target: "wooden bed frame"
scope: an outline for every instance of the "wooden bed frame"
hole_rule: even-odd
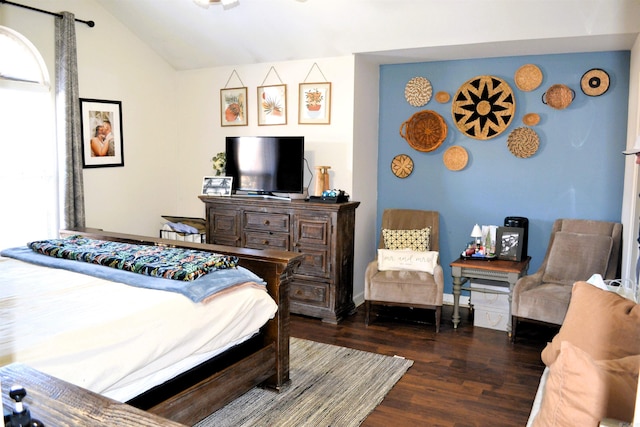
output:
[[[289,380],[289,306],[288,285],[293,273],[302,261],[302,254],[270,250],[252,250],[218,245],[194,243],[103,231],[95,229],[84,228],[59,231],[61,236],[82,235],[89,238],[141,244],[204,250],[233,255],[239,257],[239,264],[263,278],[267,283],[267,290],[278,305],[278,312],[262,329],[258,336],[175,378],[138,396],[127,403],[161,416],[184,424],[193,425],[257,385],[262,385],[279,391]]]

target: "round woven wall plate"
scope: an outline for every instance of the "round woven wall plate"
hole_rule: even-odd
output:
[[[413,161],[408,155],[404,154],[399,154],[392,159],[391,166],[391,170],[394,175],[399,178],[406,178],[412,173],[414,165]]]
[[[440,103],[445,103],[449,102],[450,98],[450,97],[449,93],[442,91],[438,92],[437,92],[435,96],[436,101]]]
[[[510,152],[515,156],[519,158],[527,158],[536,153],[539,147],[539,136],[533,129],[526,127],[520,127],[513,130],[509,135],[507,139],[507,146]]]
[[[586,72],[581,79],[581,88],[584,93],[589,96],[599,96],[603,94],[608,90],[610,83],[609,75],[604,70],[595,68]]]
[[[528,92],[534,90],[540,86],[542,82],[543,78],[542,72],[536,65],[532,64],[525,64],[518,69],[514,75],[514,79],[516,87],[522,91]]]
[[[468,155],[467,150],[460,146],[452,146],[445,151],[443,155],[443,161],[446,167],[450,170],[455,171],[459,171],[465,168],[467,164],[468,160]]]
[[[431,98],[433,89],[429,80],[423,77],[414,77],[405,85],[405,98],[410,105],[418,107],[423,106],[428,103]]]
[[[550,87],[547,90],[542,96],[542,102],[546,104],[555,109],[561,110],[567,108],[572,102],[575,97],[575,93],[572,89],[567,86],[563,84],[555,84]]]
[[[425,152],[429,152],[438,148],[446,138],[448,129],[445,121],[437,112],[429,110],[423,110],[412,115],[412,117],[401,125],[400,130],[400,134],[409,144],[413,148],[418,151]]]
[[[452,115],[457,128],[466,136],[480,140],[486,140],[495,137],[505,131],[513,119],[515,112],[515,99],[511,87],[502,79],[492,76],[477,76],[463,84],[453,98],[452,105]]]
[[[540,121],[540,116],[536,113],[529,113],[524,116],[522,120],[525,125],[529,126],[533,126],[537,125]]]

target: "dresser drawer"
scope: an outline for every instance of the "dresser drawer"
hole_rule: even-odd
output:
[[[328,249],[309,247],[300,245],[293,249],[295,252],[299,252],[304,255],[303,259],[296,273],[302,275],[307,275],[322,278],[328,278],[331,276],[330,253]]]
[[[304,245],[314,245],[325,246],[329,244],[331,236],[331,218],[327,216],[308,217],[310,216],[297,215],[295,221],[294,238],[297,244]]]
[[[260,232],[246,231],[244,234],[244,239],[245,243],[243,247],[255,249],[268,249],[289,250],[290,246],[289,241],[289,234],[279,233],[264,233]]]
[[[264,231],[281,232],[289,232],[290,224],[290,219],[289,214],[271,213],[258,212],[244,211],[244,227],[248,229]]]
[[[290,289],[289,294],[292,301],[297,301],[308,305],[312,305],[320,307],[328,307],[329,285],[330,284],[318,282],[301,281],[294,279],[290,284]]]

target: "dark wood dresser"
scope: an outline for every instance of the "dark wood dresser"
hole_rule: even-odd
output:
[[[355,309],[353,298],[353,269],[355,212],[360,202],[332,203],[319,203],[300,200],[285,201],[250,197],[229,197],[199,196],[206,206],[207,243],[257,249],[277,249],[303,253],[304,257],[290,284],[290,308],[292,313],[321,318],[325,322],[336,323]]]

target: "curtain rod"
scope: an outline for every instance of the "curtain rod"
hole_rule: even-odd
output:
[[[0,4],[6,4],[23,8],[30,10],[39,12],[62,18],[62,15],[57,13],[52,12],[36,8],[29,6],[16,3],[6,0],[0,0]],[[75,19],[75,21],[83,23],[91,27],[95,26],[95,21],[87,21],[79,19]]]

